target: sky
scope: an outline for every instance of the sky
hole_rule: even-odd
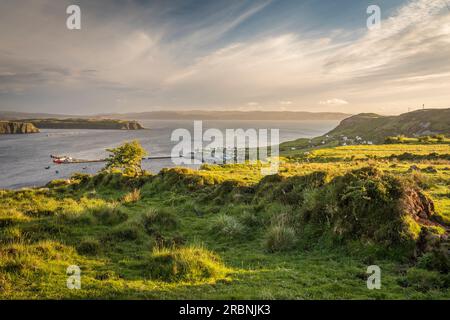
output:
[[[0,5],[0,110],[7,111],[83,114],[139,112],[158,110],[223,110],[298,111],[397,114],[421,108],[450,108],[450,0],[188,0],[161,1],[129,0],[59,0],[1,0]],[[74,3],[81,8],[81,30],[71,30],[66,27],[66,8]],[[368,5],[378,5],[381,10],[380,28],[368,30]]]

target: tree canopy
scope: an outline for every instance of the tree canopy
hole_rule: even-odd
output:
[[[107,151],[111,153],[107,159],[106,167],[103,169],[109,171],[118,170],[122,171],[126,175],[134,176],[143,175],[143,170],[141,166],[142,158],[148,154],[147,152],[136,139],[133,141],[124,143],[124,144],[116,148],[106,149]]]

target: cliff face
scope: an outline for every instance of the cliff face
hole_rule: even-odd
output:
[[[0,122],[0,134],[21,134],[34,133],[38,133],[39,129],[35,127],[32,123],[26,122],[1,121]]]

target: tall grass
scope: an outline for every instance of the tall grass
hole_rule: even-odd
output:
[[[223,264],[218,256],[202,247],[196,246],[178,248],[155,248],[151,254],[150,259],[146,267],[146,274],[151,278],[169,282],[178,281],[202,281],[206,280],[214,282],[225,277],[229,270]]]

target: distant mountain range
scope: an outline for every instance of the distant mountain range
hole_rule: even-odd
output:
[[[111,119],[134,120],[277,120],[281,121],[298,120],[342,120],[351,116],[350,114],[335,112],[311,112],[297,111],[293,112],[289,111],[208,111],[191,110],[193,111],[155,111],[136,113],[117,113],[90,115],[71,115],[59,114],[37,113],[27,113],[8,111],[0,111],[0,119],[7,120],[34,119],[66,119],[70,118],[87,119]]]

